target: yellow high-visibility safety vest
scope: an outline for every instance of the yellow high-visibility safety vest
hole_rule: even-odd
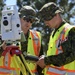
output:
[[[27,50],[27,54],[29,54],[35,56],[39,56],[39,54],[41,46],[41,36],[40,32],[32,30],[30,30],[30,32],[28,40]],[[30,61],[28,62],[27,60],[27,63],[29,67],[32,72],[33,73],[37,73],[36,66],[36,64]],[[21,47],[20,46],[20,48],[21,48]]]
[[[0,59],[0,75],[17,75],[20,74],[20,69],[17,64],[15,67],[13,63],[13,58],[8,51],[5,56],[1,56]],[[18,74],[17,74],[16,69],[17,67]]]
[[[66,23],[58,29],[60,30],[56,32],[53,38],[51,34],[50,38],[49,45],[47,53],[47,57],[48,56],[59,54],[63,52],[61,45],[60,47],[58,47],[59,41],[60,40],[61,40],[60,44],[61,43],[65,41],[69,31],[71,31],[69,30],[75,26],[72,26],[67,23]],[[45,74],[43,75],[75,75],[75,61],[74,61],[70,63],[60,67],[57,67],[53,65],[47,66],[45,69]],[[62,60],[62,59],[61,58],[61,60]],[[58,61],[58,63],[59,63],[59,62]]]

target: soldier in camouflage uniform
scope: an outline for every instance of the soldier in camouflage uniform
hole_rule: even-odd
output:
[[[37,63],[40,67],[45,68],[45,72],[44,75],[75,75],[75,26],[69,24],[65,21],[62,19],[61,14],[63,11],[63,10],[54,3],[52,2],[45,4],[39,11],[39,15],[42,20],[43,20],[45,24],[51,28],[55,28],[54,29],[50,37],[49,45],[47,46],[49,46],[47,52],[47,56],[42,56],[40,57],[38,62]]]
[[[42,45],[41,45],[42,43],[41,43],[41,35],[40,35],[40,32],[33,30],[30,29],[33,23],[33,22],[37,21],[38,19],[36,18],[36,11],[31,6],[24,6],[20,9],[20,20],[21,20],[21,27],[24,34],[25,35],[26,41],[25,42],[21,42],[21,50],[22,50],[22,52],[25,55],[25,54],[29,54],[34,56],[38,56],[38,57],[43,54],[43,48],[42,48]],[[33,66],[31,67],[31,65],[30,65],[32,63],[28,62],[28,64],[32,72],[35,73],[35,75],[38,75],[37,71],[39,72],[39,75],[42,75],[41,70],[43,70],[39,66],[37,66],[37,71],[36,70],[34,70],[34,65],[33,64],[35,63],[32,64]],[[37,51],[37,53],[35,53],[35,49]],[[35,47],[34,47],[35,46]],[[34,70],[34,71],[33,70]]]

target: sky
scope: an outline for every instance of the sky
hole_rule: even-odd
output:
[[[16,0],[6,0],[6,5],[16,5]]]

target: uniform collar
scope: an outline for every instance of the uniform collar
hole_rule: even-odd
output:
[[[25,33],[26,41],[28,39],[30,32],[30,31],[29,29],[26,35]]]
[[[56,31],[62,26],[66,23],[63,21],[59,26],[59,27],[54,30]]]
[[[59,26],[59,27],[55,29],[53,34],[52,37],[53,37],[56,32],[59,28],[65,24],[65,21],[63,21]]]

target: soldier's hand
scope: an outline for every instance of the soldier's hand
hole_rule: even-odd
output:
[[[2,37],[0,33],[0,46],[1,50],[5,50],[6,48],[6,42],[2,40]]]
[[[5,50],[6,48],[6,42],[4,41],[1,45],[2,49]]]
[[[44,56],[41,56],[37,62],[35,63],[38,65],[42,68],[44,68],[46,66],[44,62]]]

